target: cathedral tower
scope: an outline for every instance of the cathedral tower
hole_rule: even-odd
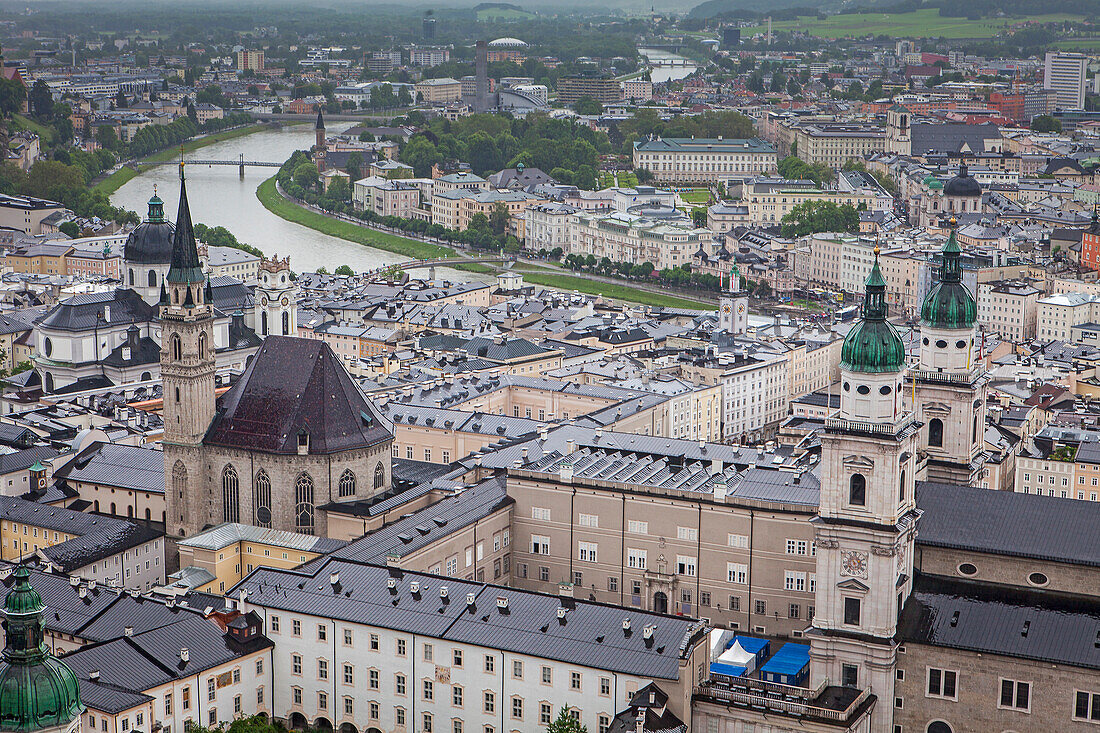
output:
[[[209,286],[202,269],[194,236],[181,163],[181,187],[170,268],[166,277],[167,288],[162,294],[160,318],[162,325],[161,350],[161,370],[163,385],[164,446],[166,473],[167,535],[183,537],[185,527],[203,526],[210,521],[207,517],[212,511],[212,499],[201,491],[199,477],[187,475],[187,465],[199,470],[201,462],[193,460],[212,421],[215,407],[215,368],[213,326],[214,319]]]
[[[894,640],[899,612],[911,588],[914,538],[919,513],[914,502],[914,481],[919,423],[904,409],[905,349],[896,329],[886,320],[885,283],[879,267],[876,247],[875,262],[867,280],[862,320],[850,331],[843,344],[841,359],[841,400],[839,412],[827,419],[821,442],[822,455],[820,509],[815,519],[817,564],[816,604],[811,635],[811,688],[827,678],[831,684],[869,689],[879,700],[872,714],[871,733],[890,733],[897,648]]]
[[[926,475],[928,480],[961,484],[980,485],[984,472],[985,407],[988,378],[980,367],[976,329],[976,303],[974,297],[962,282],[961,251],[956,238],[955,223],[952,219],[952,230],[943,249],[939,281],[929,293],[922,306],[920,364],[915,376],[915,403],[912,408],[924,426],[921,435],[921,449],[926,457]]]

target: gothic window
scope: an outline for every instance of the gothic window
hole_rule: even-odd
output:
[[[182,341],[178,334],[173,334],[170,339],[171,349],[171,356],[173,360],[180,360],[182,356]]]
[[[258,527],[271,528],[271,485],[269,477],[262,468],[256,475],[254,491],[255,520]]]
[[[155,270],[151,269],[148,272],[148,276],[147,281],[149,287],[157,287],[157,276]]]
[[[377,490],[383,488],[385,484],[385,470],[381,462],[377,462],[374,474],[374,489]]]
[[[858,506],[866,506],[866,479],[862,474],[856,473],[851,476],[850,481],[850,486],[849,503]]]
[[[929,446],[936,447],[943,447],[943,421],[937,418],[934,418],[929,421],[929,435],[928,433]]]
[[[296,510],[295,517],[295,526],[297,531],[306,534],[312,534],[314,529],[314,487],[312,479],[308,474],[302,472],[296,480],[295,489]]]
[[[223,521],[235,523],[239,522],[240,516],[240,503],[239,480],[237,472],[231,464],[226,464],[223,470],[222,480],[223,484]]]
[[[345,470],[340,478],[339,485],[339,497],[346,497],[354,496],[356,492],[356,479],[354,473],[349,470]]]
[[[200,359],[206,359],[207,342],[207,338],[205,333],[200,333],[198,339],[198,350]]]
[[[289,335],[289,311],[283,311],[282,316],[282,335]]]
[[[172,490],[176,499],[182,501],[187,485],[187,471],[182,461],[177,460],[173,466],[171,476],[172,484]],[[178,520],[182,522],[184,518],[181,513]]]
[[[266,311],[261,312],[261,334],[265,336],[268,334],[268,315]]]

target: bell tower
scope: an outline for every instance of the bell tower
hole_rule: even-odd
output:
[[[904,407],[902,395],[906,368],[905,348],[894,326],[886,318],[885,283],[879,267],[877,246],[874,265],[867,280],[861,320],[844,339],[841,357],[841,401],[839,411],[828,418],[821,439],[822,460],[819,516],[814,517],[817,559],[816,604],[811,635],[811,688],[828,678],[830,684],[869,690],[880,699],[871,716],[871,733],[891,733],[892,712],[897,646],[894,640],[900,611],[911,589],[914,540],[919,513],[914,504],[914,478],[919,424]]]
[[[326,130],[322,112],[319,108],[315,126],[314,162],[320,172],[326,171],[326,159],[327,149]]]
[[[162,441],[166,468],[166,531],[169,536],[182,536],[204,526],[214,514],[212,498],[202,488],[199,472],[201,464],[198,455],[203,438],[213,418],[215,406],[215,365],[211,292],[201,266],[189,211],[182,161],[180,167],[181,184],[179,205],[170,266],[160,306],[164,436]]]
[[[976,326],[976,301],[962,281],[961,250],[956,238],[956,220],[951,218],[951,232],[943,249],[938,283],[932,288],[922,306],[921,323],[920,364],[914,375],[915,402],[912,407],[922,425],[920,445],[925,461],[927,480],[979,486],[985,474],[984,457],[985,414],[988,377],[980,367]]]
[[[735,264],[730,273],[730,292],[720,295],[719,316],[720,329],[732,335],[743,335],[747,334],[748,312],[748,292],[742,288],[741,273]]]

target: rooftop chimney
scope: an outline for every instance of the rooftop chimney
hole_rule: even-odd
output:
[[[185,663],[189,662],[189,649],[186,647],[182,647],[180,651],[180,660]]]
[[[129,625],[124,627],[124,636],[128,637],[132,637],[134,632],[133,626]]]

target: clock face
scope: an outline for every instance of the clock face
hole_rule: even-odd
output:
[[[269,301],[267,297],[263,297],[261,301],[261,302],[263,306],[267,306]]]
[[[281,302],[283,306],[287,306],[289,302],[288,298],[286,297],[281,298]]]
[[[722,305],[722,312],[725,314],[729,314],[731,311],[731,307],[729,303],[726,303]]]
[[[844,551],[841,555],[841,574],[854,577],[867,578],[867,567],[868,559],[867,554],[855,551]]]
[[[738,312],[739,316],[744,314],[746,309],[744,303],[740,303],[739,305],[738,303]]]

